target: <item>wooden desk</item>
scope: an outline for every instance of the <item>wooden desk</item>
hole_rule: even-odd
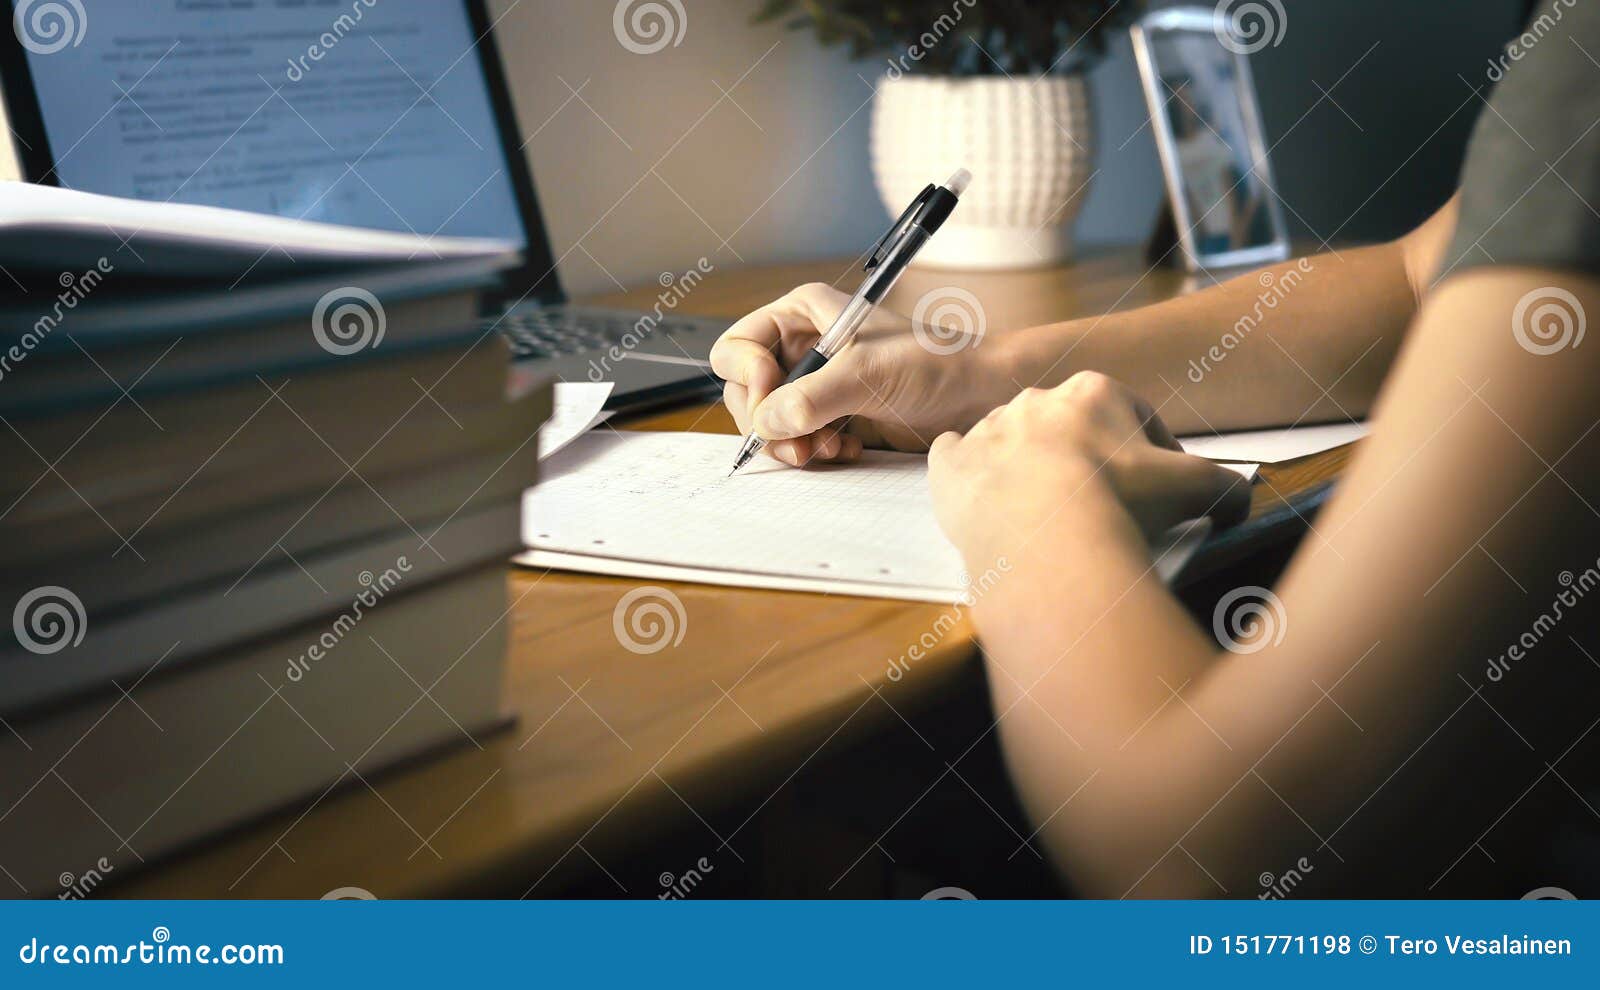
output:
[[[668,583],[688,616],[682,644],[652,655],[636,655],[620,646],[611,626],[614,606],[639,581],[513,569],[509,575],[511,652],[507,698],[519,721],[480,750],[467,748],[332,794],[310,808],[278,815],[106,888],[123,896],[316,898],[334,888],[354,885],[386,898],[495,893],[555,895],[574,877],[595,874],[669,826],[705,827],[707,848],[740,847],[742,825],[714,827],[703,817],[735,800],[765,804],[821,749],[884,726],[973,676],[977,656],[965,618],[898,682],[888,679],[888,664],[931,629],[947,608],[925,604]],[[1181,276],[1166,270],[1150,273],[1132,253],[1086,259],[1070,267],[1039,272],[972,275],[910,271],[890,302],[905,307],[930,288],[959,283],[982,300],[993,329],[1144,304],[1180,291]],[[1346,451],[1337,451],[1264,470],[1249,524],[1210,553],[1207,567],[1298,532],[1320,489],[1343,465]],[[684,312],[737,316],[806,281],[844,282],[854,277],[845,262],[828,262],[711,274],[680,306]],[[718,406],[696,406],[625,424],[634,428],[733,432],[731,420]],[[648,309],[660,291],[653,285],[595,302]]]

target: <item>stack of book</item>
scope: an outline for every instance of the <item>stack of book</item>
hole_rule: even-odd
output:
[[[502,720],[507,557],[519,548],[519,496],[535,481],[537,428],[550,413],[549,387],[511,381],[502,340],[475,327],[479,294],[513,258],[478,244],[426,262],[349,257],[268,267],[265,278],[182,280],[117,261],[126,251],[94,255],[92,236],[40,254],[78,260],[42,279],[23,276],[0,303],[0,802],[0,888],[32,896],[62,896],[72,877],[133,867],[198,838],[359,781],[389,766],[489,732]]]

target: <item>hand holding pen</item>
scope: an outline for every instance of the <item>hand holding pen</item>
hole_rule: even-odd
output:
[[[870,252],[862,285],[850,298],[824,285],[806,285],[734,324],[712,351],[713,368],[728,382],[725,399],[741,428],[752,428],[733,470],[746,464],[770,439],[790,436],[772,452],[782,460],[797,464],[812,460],[854,459],[863,440],[906,449],[924,449],[934,434],[966,424],[968,409],[987,409],[1009,397],[993,378],[970,366],[979,362],[944,360],[937,369],[926,362],[933,355],[914,341],[909,321],[877,307],[913,257],[950,214],[971,176],[960,169],[943,187],[927,186]],[[903,377],[931,387],[936,399],[932,404],[913,402],[904,410],[881,409],[884,399],[869,379],[889,380]],[[855,359],[845,369],[829,362],[842,352],[863,358],[850,345],[865,330],[873,339],[871,372]],[[890,415],[853,426],[850,434],[820,427],[857,413]],[[927,436],[919,426],[919,404],[934,414]],[[943,385],[953,385],[973,402],[953,397]]]

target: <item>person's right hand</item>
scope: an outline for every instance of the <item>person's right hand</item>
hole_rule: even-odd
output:
[[[764,450],[781,461],[798,467],[814,461],[854,461],[864,445],[912,451],[924,451],[940,433],[966,430],[1023,388],[1008,376],[998,343],[978,335],[952,336],[948,330],[915,332],[911,319],[879,308],[869,317],[853,341],[815,372],[785,386],[787,373],[819,339],[846,304],[850,296],[820,282],[804,285],[739,320],[721,336],[710,353],[713,370],[726,381],[724,400],[742,432],[753,430],[769,442]]]

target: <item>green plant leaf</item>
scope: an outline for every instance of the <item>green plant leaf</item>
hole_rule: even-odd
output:
[[[1108,39],[1142,14],[1147,5],[1145,0],[1057,0],[1051,3],[1023,0],[760,0],[751,21],[766,24],[784,17],[787,26],[810,30],[824,46],[847,45],[852,57],[884,56],[904,71],[928,74],[983,75],[1083,72],[1105,53]]]

